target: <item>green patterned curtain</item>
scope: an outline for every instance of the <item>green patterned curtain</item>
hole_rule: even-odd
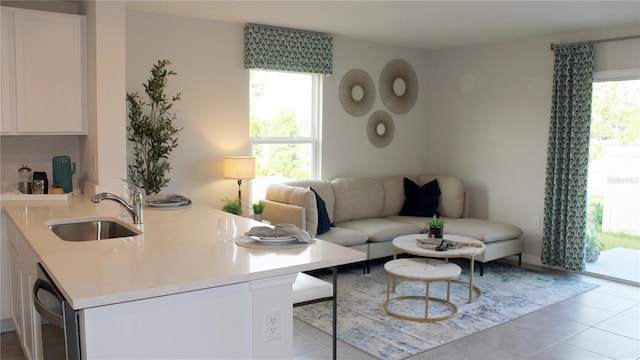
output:
[[[326,34],[272,27],[253,24],[246,24],[244,30],[244,53],[246,69],[259,69],[288,71],[323,74],[328,75],[332,74],[333,37]]]
[[[593,49],[592,45],[555,48],[554,52],[555,56],[553,92],[548,144],[544,212],[544,226],[542,256],[542,264],[557,266],[574,271],[583,271],[585,267],[586,219],[587,211],[587,185],[593,74],[594,68]]]

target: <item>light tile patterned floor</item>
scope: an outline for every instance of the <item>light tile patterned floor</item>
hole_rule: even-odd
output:
[[[409,360],[431,359],[640,359],[640,287],[583,275],[573,275],[584,281],[600,284],[599,288],[565,301],[552,305],[520,318],[466,337],[414,356]],[[294,318],[294,359],[331,359],[331,337],[324,333]],[[13,360],[24,359],[14,332],[2,333],[0,348],[0,358],[4,360]],[[340,342],[338,348],[338,358],[342,360],[365,360],[374,358],[346,344]]]
[[[408,360],[435,359],[625,359],[640,359],[640,287],[620,283],[584,275],[570,275],[587,282],[599,284],[599,288],[565,301],[547,307],[525,316],[495,327],[463,338],[414,356]],[[331,338],[326,334],[294,318],[294,359],[331,359]],[[338,348],[338,359],[374,359],[373,357],[341,342]]]

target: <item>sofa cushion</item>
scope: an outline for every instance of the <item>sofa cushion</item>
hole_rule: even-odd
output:
[[[334,214],[334,224],[346,221],[358,219],[376,218],[380,216],[384,202],[384,190],[382,184],[378,179],[350,177],[351,178],[338,178],[331,181],[334,192],[335,201]]]
[[[462,180],[453,176],[437,176],[425,173],[418,175],[418,184],[423,185],[428,183],[437,178],[441,194],[438,209],[441,216],[446,217],[459,218],[464,216],[464,201],[465,195]]]
[[[405,200],[399,215],[410,216],[422,216],[427,217],[440,216],[438,209],[439,199],[441,192],[436,178],[422,186],[418,186],[416,183],[409,179],[405,178],[404,181]]]
[[[334,221],[334,209],[335,201],[333,189],[331,185],[328,181],[312,180],[295,180],[284,183],[291,186],[307,188],[308,187],[312,187],[318,195],[322,198],[325,203],[330,222],[333,223]]]
[[[316,237],[319,239],[343,246],[352,246],[356,245],[365,244],[368,239],[367,235],[361,232],[343,228],[337,226],[331,228],[328,232]]]
[[[391,241],[396,237],[402,235],[414,233],[418,233],[421,229],[420,227],[413,224],[405,223],[391,220],[387,218],[369,218],[367,219],[353,220],[335,224],[338,227],[358,231],[365,234],[368,238],[368,242],[380,242]]]
[[[399,215],[405,200],[404,183],[404,178],[408,178],[417,184],[417,177],[407,176],[391,176],[382,178],[380,180],[383,186],[384,192],[384,203],[382,212],[380,216],[384,217],[392,215]]]
[[[471,218],[454,218],[442,217],[443,221],[445,222],[444,233],[464,236],[482,241],[485,243],[514,239],[522,235],[522,230],[514,225],[499,223],[487,220]],[[426,223],[430,220],[429,218],[405,216],[390,216],[385,219],[416,225],[424,227]]]
[[[281,184],[272,184],[268,186],[266,193],[266,199],[298,206],[305,208],[305,224],[306,228],[304,230],[308,231],[314,236],[317,230],[318,216],[316,200],[314,192],[307,188],[303,188]]]
[[[483,241],[484,243],[488,243],[518,238],[524,232],[518,227],[513,225],[486,220],[473,218],[443,218],[445,222],[445,234],[449,233],[464,236]]]
[[[318,216],[318,222],[316,234],[319,235],[323,234],[329,231],[332,225],[329,218],[326,207],[326,203],[324,201],[315,190],[311,187],[309,189],[314,192],[316,200]]]

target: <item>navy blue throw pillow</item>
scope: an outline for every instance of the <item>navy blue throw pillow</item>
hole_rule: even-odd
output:
[[[436,178],[428,183],[420,187],[410,179],[404,178],[405,201],[402,208],[400,215],[409,216],[415,216],[432,217],[435,215],[439,217],[438,207],[439,199],[441,192]]]
[[[328,214],[326,207],[326,203],[325,202],[314,189],[310,187],[310,190],[314,192],[316,198],[318,217],[317,235],[323,234],[329,231],[331,226],[330,220]]]

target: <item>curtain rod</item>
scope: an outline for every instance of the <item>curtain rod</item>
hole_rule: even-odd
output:
[[[558,48],[573,46],[580,45],[586,45],[600,43],[618,41],[634,39],[640,38],[640,35],[632,35],[630,36],[620,37],[604,39],[580,42],[561,44],[556,44],[552,43],[550,44],[550,48],[552,51]]]

